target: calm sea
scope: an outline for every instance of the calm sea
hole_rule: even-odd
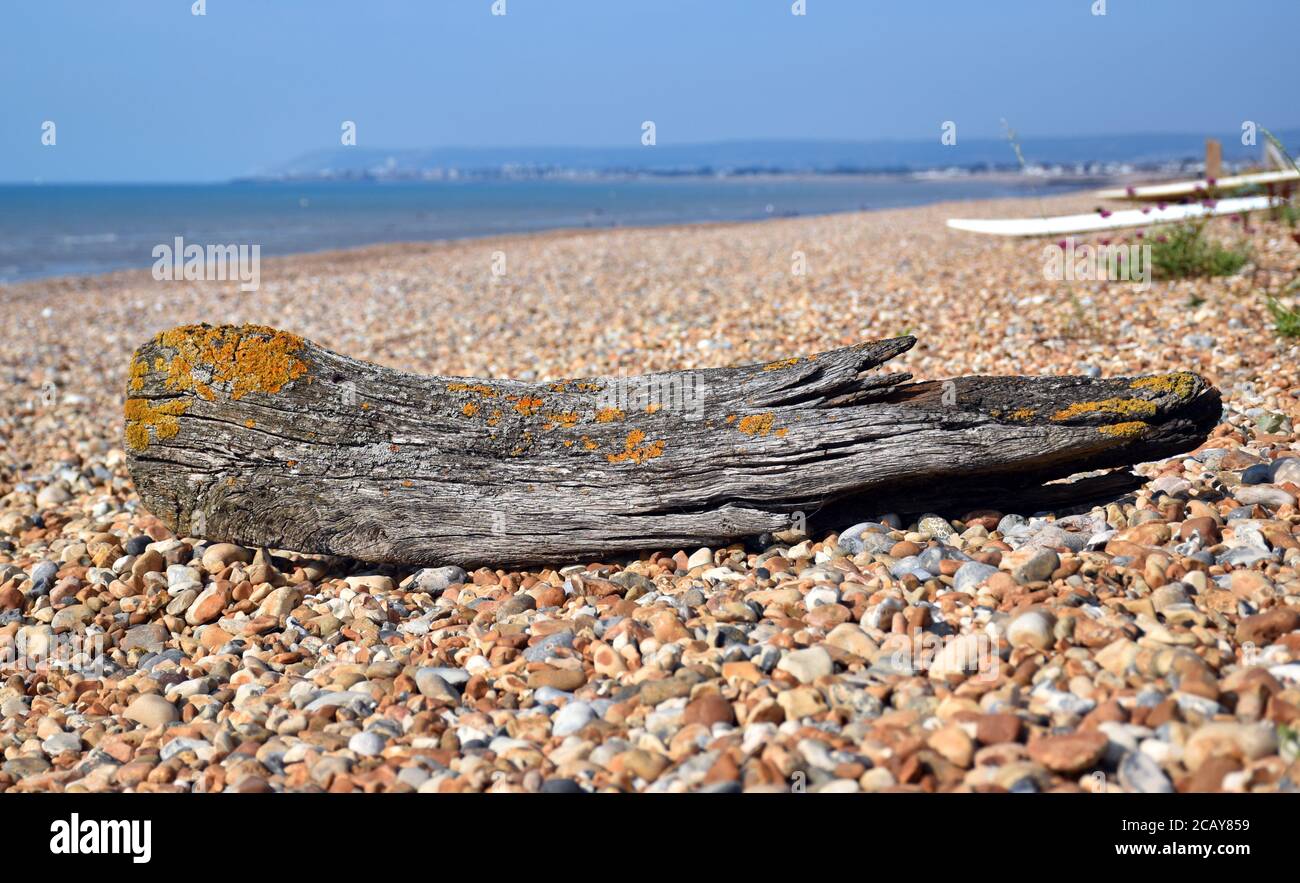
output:
[[[877,209],[952,200],[1041,195],[1043,183],[977,179],[920,180],[904,177],[831,176],[751,179],[686,178],[406,183],[234,183],[203,185],[0,185],[0,283],[52,275],[96,273],[114,269],[152,266],[154,246],[182,237],[190,244],[259,244],[263,255],[335,249],[382,242],[440,240],[559,228],[638,226],[763,218]],[[1068,187],[1051,185],[1056,193]]]

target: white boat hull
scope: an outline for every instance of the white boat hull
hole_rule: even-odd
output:
[[[1098,212],[1043,218],[997,219],[949,219],[946,224],[953,229],[984,234],[1017,237],[1030,237],[1090,233],[1179,222],[1189,220],[1265,210],[1282,204],[1284,200],[1274,197],[1257,196],[1219,200],[1209,207],[1201,203],[1154,208],[1121,210],[1104,216]]]

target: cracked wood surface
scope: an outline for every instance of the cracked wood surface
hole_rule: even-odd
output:
[[[968,377],[912,384],[910,375],[876,370],[916,342],[905,336],[759,365],[541,383],[414,375],[338,355],[291,334],[263,326],[202,326],[165,331],[136,351],[128,383],[124,432],[130,471],[144,505],[179,535],[388,563],[512,566],[717,544],[790,527],[792,515],[847,502],[867,504],[902,494],[940,506],[949,487],[1027,488],[1076,473],[1160,459],[1196,447],[1219,420],[1219,394],[1202,377],[1186,372],[1146,378]]]

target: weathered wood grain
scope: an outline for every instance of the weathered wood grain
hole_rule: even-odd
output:
[[[962,377],[940,382],[910,383],[910,375],[875,370],[915,342],[905,336],[762,365],[537,384],[415,375],[343,357],[285,332],[258,326],[187,326],[162,333],[136,351],[128,384],[124,430],[131,474],[144,505],[181,535],[384,562],[506,566],[721,543],[790,526],[792,513],[813,513],[834,502],[883,500],[900,494],[942,501],[948,487],[1025,488],[1078,472],[1158,459],[1196,447],[1219,419],[1219,393],[1199,376],[1187,372],[1133,380],[1072,377]]]

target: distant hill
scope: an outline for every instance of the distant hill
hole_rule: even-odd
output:
[[[510,177],[629,174],[658,175],[704,174],[913,172],[943,169],[990,170],[1018,168],[1014,150],[1005,138],[962,139],[959,130],[957,145],[941,145],[937,131],[934,139],[898,141],[826,141],[768,140],[616,147],[453,147],[410,149],[341,147],[310,152],[250,176],[259,179]],[[1204,158],[1204,136],[1191,134],[1148,134],[1100,137],[1020,137],[1020,146],[1027,164],[1045,167],[1101,167],[1129,166],[1137,168],[1193,164]],[[1242,146],[1239,133],[1219,134],[1227,164],[1257,162],[1262,154],[1263,134],[1258,136],[1259,146]],[[1276,133],[1289,147],[1300,143],[1300,129]]]

